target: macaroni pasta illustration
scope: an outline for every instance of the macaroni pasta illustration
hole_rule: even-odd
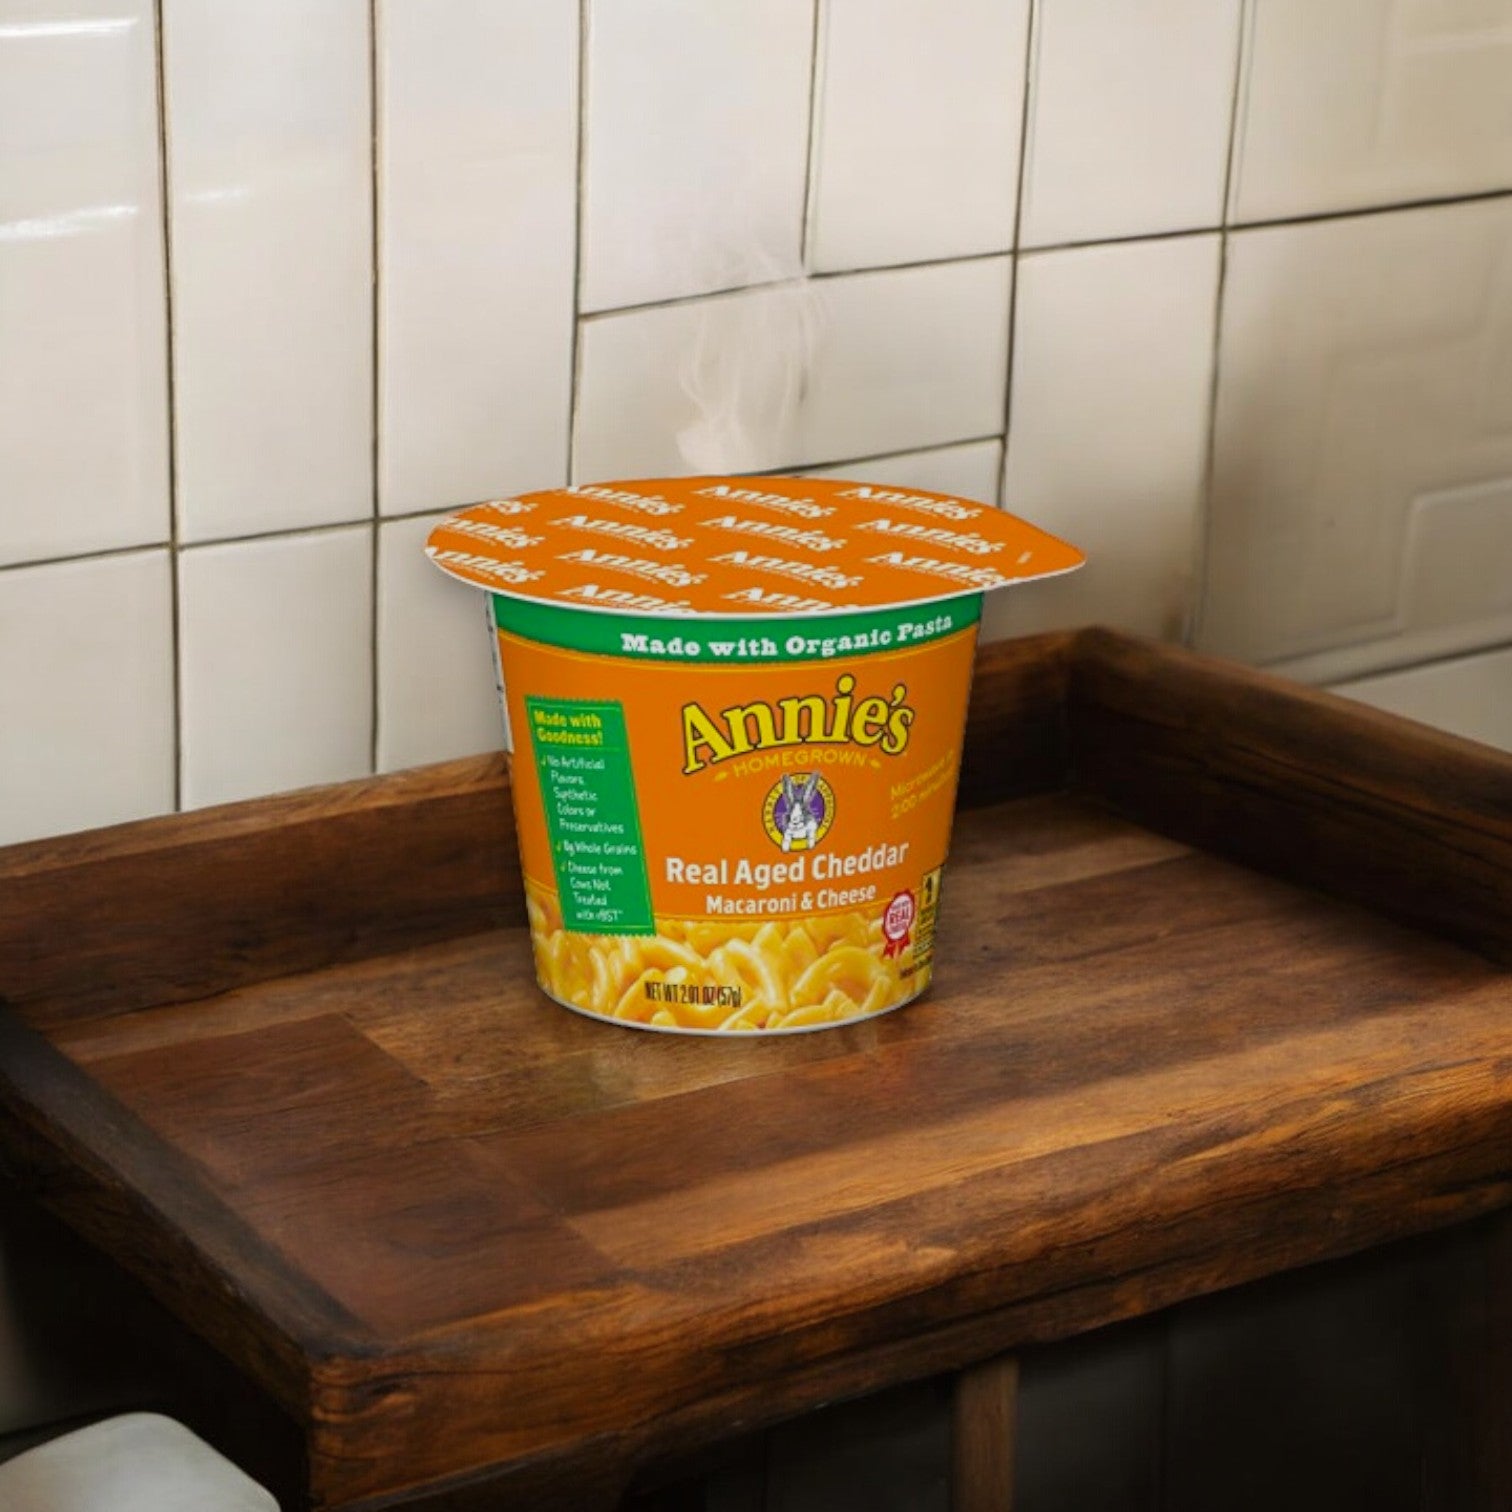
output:
[[[607,937],[571,933],[564,928],[557,894],[529,881],[526,895],[539,980],[558,1001],[609,1018],[667,1028],[735,1031],[788,1030],[834,1023],[880,1012],[923,989],[923,981],[907,982],[912,959],[886,956],[881,918],[853,912],[782,922],[731,924],[717,921],[658,919],[656,935]]]

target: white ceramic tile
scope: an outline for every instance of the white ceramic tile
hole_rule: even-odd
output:
[[[1136,6],[1120,0],[1047,0],[1038,12],[1020,244],[1034,246],[1218,226],[1221,221],[1240,18],[1240,0],[1147,0]]]
[[[164,0],[164,60],[168,118],[178,499],[182,539],[194,541],[362,518],[372,510],[372,268],[368,0]]]
[[[441,514],[383,524],[379,532],[378,612],[378,768],[385,771],[498,749],[503,746],[501,706],[497,694],[487,615],[488,595],[445,576],[424,554],[425,538]]]
[[[1233,214],[1246,222],[1512,187],[1512,13],[1504,0],[1264,0],[1252,6],[1232,189]]]
[[[170,577],[166,551],[153,551],[0,571],[0,844],[148,816],[173,808],[175,754]]]
[[[814,0],[591,0],[588,11],[582,306],[604,309],[730,288],[798,271],[806,173]]]
[[[1099,622],[1171,640],[1183,636],[1191,609],[1207,440],[1219,247],[1215,234],[1040,253],[1021,259],[1003,505],[1083,548],[1089,563],[1069,576],[990,595],[984,634],[991,636]]]
[[[208,1512],[277,1512],[277,1504],[271,1494],[179,1422],[156,1413],[127,1412],[72,1429],[10,1458],[0,1468],[0,1503],[14,1512],[81,1512],[108,1507],[113,1512],[169,1512],[175,1508],[196,1508]]]
[[[1012,246],[1025,69],[1029,0],[955,0],[944,6],[929,0],[823,0],[809,259],[817,269],[842,270],[1007,250]]]
[[[988,440],[807,470],[816,475],[930,490],[968,500],[992,503],[996,500],[1004,450],[999,440]]]
[[[576,232],[577,0],[546,0],[502,6],[471,0],[381,0],[379,12],[380,132],[380,501],[386,513],[441,507],[562,483],[567,469]]]
[[[180,642],[183,803],[193,807],[364,775],[370,770],[371,714],[371,529],[355,528],[193,548],[180,553]]]
[[[1512,200],[1495,200],[1240,232],[1231,237],[1224,300],[1208,583],[1200,641],[1214,650],[1254,660],[1285,661],[1297,675],[1330,680],[1512,639],[1512,309]]]
[[[1333,691],[1386,711],[1425,723],[1464,737],[1512,751],[1512,647],[1337,685]]]
[[[937,445],[994,434],[1002,426],[1011,264],[1005,257],[850,275],[591,319],[583,323],[574,472],[578,480],[663,473],[767,470]]]
[[[158,162],[153,6],[146,0],[9,0],[0,10],[0,562],[30,560],[164,540],[169,536],[166,325]]]

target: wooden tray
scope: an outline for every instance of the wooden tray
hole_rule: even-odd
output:
[[[852,1029],[761,1043],[672,1040],[604,1027],[546,1005],[532,985],[502,764],[484,759],[10,849],[0,866],[0,1145],[12,1170],[78,1231],[114,1255],[284,1406],[303,1428],[316,1504],[455,1508],[611,1499],[636,1465],[818,1404],[1120,1319],[1240,1281],[1479,1214],[1512,1201],[1512,974],[1512,819],[1512,759],[1402,721],[1171,649],[1095,631],[992,646],[980,658],[933,994],[904,1012]]]

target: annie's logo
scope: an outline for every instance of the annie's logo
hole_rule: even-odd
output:
[[[855,677],[845,673],[836,680],[834,696],[811,694],[727,707],[712,714],[696,701],[682,707],[685,776],[729,759],[772,748],[848,744],[876,748],[886,755],[898,755],[906,748],[916,711],[907,703],[907,685],[896,683],[887,697],[872,695],[855,698]]]

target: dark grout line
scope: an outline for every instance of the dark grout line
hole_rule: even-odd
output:
[[[375,504],[369,515],[315,525],[286,527],[185,541],[177,530],[176,447],[169,445],[170,478],[173,486],[172,514],[173,532],[170,537],[122,546],[0,563],[0,573],[167,548],[184,551],[355,528],[369,519],[377,526],[452,512],[480,500],[462,501],[394,512],[380,512]],[[1330,219],[1356,218],[1394,210],[1512,198],[1512,190],[1499,190],[1448,199],[1424,201],[1366,211],[1310,217],[1297,221],[1274,221],[1227,228],[1220,226],[1065,244],[1020,250],[1016,260],[1046,252],[1211,235],[1219,237],[1221,246],[1226,248],[1228,232]],[[797,462],[751,472],[749,476],[774,475],[797,467],[818,466],[831,467],[908,456],[958,446],[1008,439],[1005,431],[954,439],[883,453],[868,453],[838,462]],[[588,320],[710,299],[760,289],[802,283],[803,279],[786,279],[648,304],[588,313],[581,318]],[[972,262],[1013,255],[1004,251],[881,267],[815,274],[815,278],[847,277],[960,262]],[[171,392],[173,346],[168,345]],[[170,430],[176,428],[176,412],[170,408]],[[1017,303],[1016,278],[1013,305]]]
[[[1253,0],[1243,0],[1233,67],[1227,150],[1221,202],[1226,223],[1219,233],[1207,404],[1207,423],[1197,524],[1192,543],[1192,593],[1181,635],[1182,643],[1189,646],[1197,642],[1207,612],[1209,567],[1212,555],[1213,493],[1216,468],[1218,401],[1220,387],[1223,313],[1229,258],[1227,211],[1239,149],[1239,104],[1245,88],[1245,64],[1250,55],[1250,32],[1253,21]]]
[[[1040,0],[1031,0],[1026,20],[1024,82],[1020,124],[1019,157],[1016,179],[1012,238],[1014,248],[1018,249],[1023,219],[1024,194],[1027,177],[1028,146],[1032,123],[1032,109],[1036,76],[1036,49],[1040,40],[1038,23]],[[1003,452],[998,472],[995,504],[1000,510],[1006,507],[1006,484],[1013,406],[1013,382],[1018,336],[1018,314],[1021,274],[1016,250],[1010,287],[1007,323],[1007,348],[1004,381],[1002,436]]]
[[[820,49],[823,8],[829,0],[811,0],[810,62],[807,112],[806,152],[801,207],[799,265],[806,272],[813,273],[809,266],[810,238],[815,206],[816,175],[815,170],[819,144],[816,128],[816,112],[820,72]]]
[[[840,278],[859,278],[874,275],[973,263],[1012,257],[1012,248],[1002,248],[937,258],[929,258],[861,268],[818,271],[809,276],[816,282]]]
[[[372,529],[375,523],[371,515],[363,515],[347,520],[315,525],[275,529],[180,543],[177,548],[180,556],[187,555],[214,548],[311,536],[319,536],[344,531]]]
[[[154,39],[158,161],[163,259],[167,476],[170,531],[168,546],[170,613],[171,690],[174,745],[172,784],[174,811],[183,809],[184,749],[181,592],[178,566],[179,522],[177,443],[176,364],[175,358],[172,229],[164,21],[164,0],[154,0]]]
[[[811,282],[821,282],[841,278],[863,278],[868,276],[980,262],[1011,257],[1011,248],[1000,249],[858,268],[818,271],[802,275],[786,276],[641,303],[585,312],[580,319],[588,323],[610,318],[738,296],[754,292],[802,287]]]
[[[118,547],[40,558],[0,563],[0,575],[65,565],[91,562],[167,550],[171,555],[175,549],[173,539],[162,539]]]
[[[580,312],[580,322],[591,322],[757,292],[840,278],[857,278],[871,275],[977,262],[1012,256],[1018,260],[1059,252],[1261,230],[1321,222],[1359,219],[1413,209],[1440,208],[1512,197],[1511,187],[1373,206],[1228,224],[1217,222],[1174,229],[990,250],[897,263],[817,271],[801,276],[763,280],[657,300]],[[1020,175],[1025,171],[1021,158]]]
[[[1114,247],[1140,243],[1179,240],[1198,236],[1218,234],[1224,227],[1217,222],[1167,230],[1144,232],[1020,247],[1017,254],[1019,259],[1034,258],[1044,255],[1079,250],[1090,250],[1102,247]]]
[[[769,290],[800,285],[807,280],[802,276],[784,276],[673,297],[595,310],[579,310],[578,324],[593,323],[608,318],[688,305],[702,301],[724,298],[761,290]]]
[[[1241,167],[1242,149],[1239,125],[1241,105],[1248,97],[1248,64],[1253,55],[1253,35],[1255,23],[1255,0],[1240,0],[1240,11],[1233,73],[1225,166],[1220,212],[1222,227],[1228,228],[1232,221],[1232,200],[1237,189]]]
[[[590,0],[578,0],[575,169],[575,217],[573,242],[567,442],[563,476],[568,483],[575,481],[574,472],[582,377],[581,296],[586,197],[587,103],[589,55]]]
[[[288,527],[229,536],[190,541],[163,539],[42,558],[0,563],[0,574],[89,562],[165,550],[180,558],[214,548],[318,536],[376,527],[436,515],[444,515],[466,507],[466,502],[382,516],[375,521],[369,515],[321,525]]]
[[[820,469],[830,472],[838,468],[877,462],[886,462],[908,457],[918,456],[962,446],[1002,442],[1002,434],[993,433],[881,453],[874,453],[831,461],[797,462],[777,467],[743,473],[738,476],[761,477],[793,476],[804,474]]]
[[[1168,230],[1060,242],[1019,248],[1019,258],[1076,250],[1084,250],[1142,242],[1165,241],[1202,235],[1224,234],[1229,235],[1294,226],[1363,219],[1411,210],[1451,207],[1512,197],[1512,184],[1504,188],[1395,202],[1387,204],[1246,221],[1223,221]],[[1226,187],[1231,168],[1230,164],[1225,176]]]
[[[431,517],[441,517],[487,500],[480,499],[460,501],[382,515],[373,520],[364,517],[318,525],[283,528],[187,542],[162,540],[50,558],[0,564],[0,573],[82,562],[166,549],[174,550],[179,557],[212,548],[324,535],[371,526],[381,535],[383,527]],[[820,468],[825,470],[923,455],[965,446],[1004,442],[1000,431],[945,440],[925,445],[878,453],[871,453],[834,460],[796,461],[776,467],[739,474],[753,477],[791,475]]]
[[[1225,228],[1232,232],[1243,232],[1330,221],[1356,220],[1417,209],[1442,208],[1512,197],[1512,184],[1504,187],[1466,193],[1433,196],[1384,204],[1314,212],[1283,217],[1245,221],[1230,221]]]
[[[371,772],[377,773],[380,733],[379,628],[379,540],[381,477],[381,239],[380,215],[381,197],[380,153],[379,0],[368,0],[370,140],[371,335],[370,458],[372,500],[370,534],[370,659],[369,678],[370,712],[369,751]]]
[[[480,503],[488,502],[492,499],[509,497],[507,495],[495,494],[486,499],[471,500],[383,515],[378,522],[380,531],[385,525],[436,516],[444,516]],[[520,492],[533,492],[538,490],[532,489]]]
[[[972,445],[1003,442],[1002,433],[995,432],[988,434],[971,436],[881,453],[871,453],[829,461],[798,461],[771,468],[746,471],[735,476],[760,477],[793,476],[821,468],[827,471],[849,466],[889,461]],[[448,514],[485,501],[475,500],[383,516],[382,524],[396,523]]]

